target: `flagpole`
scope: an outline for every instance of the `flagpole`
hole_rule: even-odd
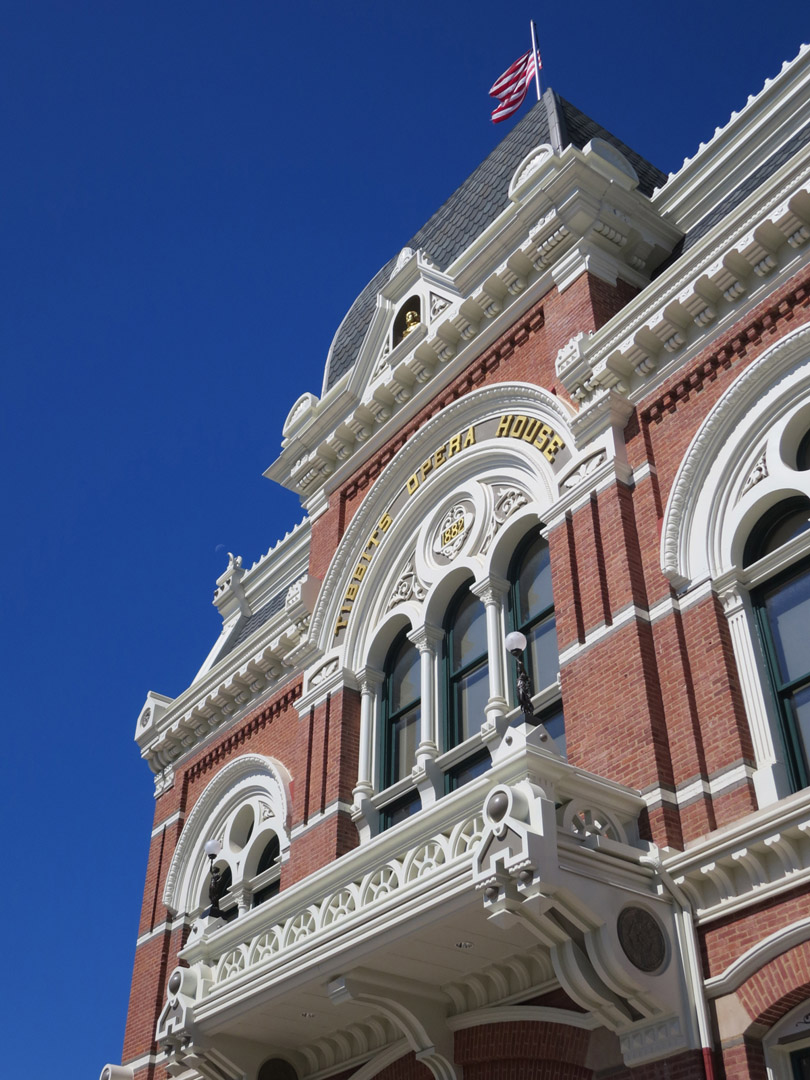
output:
[[[532,44],[532,52],[535,71],[535,76],[537,97],[538,103],[541,99],[540,76],[540,69],[538,61],[538,52],[536,38],[536,29],[534,20],[530,20],[530,24]]]

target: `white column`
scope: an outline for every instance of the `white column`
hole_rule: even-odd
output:
[[[757,768],[753,780],[760,807],[773,803],[788,790],[783,764],[778,761],[772,730],[772,723],[766,699],[762,689],[763,680],[767,678],[758,649],[751,635],[751,622],[754,617],[747,592],[736,581],[720,590],[718,594],[728,620],[744,705],[750,729]]]
[[[439,628],[425,625],[408,633],[408,638],[417,648],[420,654],[421,707],[420,718],[420,740],[417,750],[417,764],[423,768],[425,759],[434,759],[438,756],[440,739],[438,730],[440,713],[438,702],[438,688],[437,671],[441,646],[445,632]]]
[[[362,796],[368,797],[373,793],[374,785],[372,777],[373,761],[373,742],[376,707],[383,678],[383,673],[370,667],[365,667],[358,674],[361,693],[358,776],[357,783],[353,793],[356,806],[361,806]]]
[[[470,590],[481,599],[485,606],[486,618],[490,694],[485,708],[486,721],[482,729],[483,735],[499,730],[509,709],[506,693],[506,678],[504,632],[504,616],[505,602],[509,587],[509,582],[497,577],[489,576],[483,580],[472,585]]]

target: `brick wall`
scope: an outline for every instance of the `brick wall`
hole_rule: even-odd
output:
[[[174,786],[156,800],[154,834],[150,846],[139,932],[139,938],[158,928],[158,932],[137,947],[122,1061],[126,1062],[156,1051],[153,1034],[165,999],[166,982],[188,933],[185,928],[170,929],[173,918],[162,899],[171,860],[185,821],[208,784],[223,766],[242,753],[256,753],[281,760],[291,775],[291,826],[307,829],[291,846],[290,859],[282,866],[281,889],[285,888],[354,847],[358,843],[357,830],[344,811],[318,820],[334,802],[350,803],[352,787],[356,780],[359,731],[359,695],[350,689],[334,695],[301,719],[294,705],[301,692],[300,679],[280,689],[226,732],[218,733],[176,771]]]

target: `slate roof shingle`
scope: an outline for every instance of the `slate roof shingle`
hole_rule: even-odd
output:
[[[550,143],[558,152],[570,144],[581,150],[593,138],[600,138],[614,146],[629,159],[639,177],[639,189],[648,196],[666,180],[666,175],[568,102],[547,89],[543,97],[404,246],[423,250],[444,271],[508,205],[508,186],[514,171],[530,150],[542,143]],[[395,255],[375,275],[353,303],[334,337],[327,362],[325,389],[331,389],[353,366],[375,310],[377,293],[388,280],[396,262]]]

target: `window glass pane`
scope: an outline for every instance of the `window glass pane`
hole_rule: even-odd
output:
[[[393,759],[393,774],[387,778],[389,784],[404,778],[409,775],[415,762],[415,754],[419,730],[420,709],[417,705],[391,722],[391,732]]]
[[[806,686],[792,694],[789,702],[795,721],[805,760],[807,756],[807,748],[810,744],[810,686]]]
[[[253,893],[252,902],[252,907],[256,907],[277,895],[280,889],[280,880],[277,879],[269,884]]]
[[[417,791],[383,808],[383,823],[385,828],[392,826],[407,818],[417,812],[421,809],[421,798]]]
[[[391,666],[390,683],[390,712],[396,712],[420,698],[420,660],[418,650],[410,641],[405,640],[401,645]]]
[[[536,692],[556,681],[559,668],[558,650],[556,632],[556,620],[553,615],[528,631],[527,636],[528,671],[532,680],[532,693]]]
[[[810,529],[810,500],[803,496],[796,496],[785,500],[770,508],[753,528],[746,543],[743,558],[743,565],[748,566],[752,563],[775,551],[792,539]]]
[[[555,741],[560,752],[564,755],[566,754],[566,746],[564,722],[562,707],[561,706],[556,709],[541,715],[540,719],[545,727],[547,732]]]
[[[810,513],[807,508],[792,513],[784,518],[769,531],[765,548],[761,553],[761,556],[776,550],[787,542],[810,528]]]
[[[477,754],[467,759],[459,766],[453,769],[450,777],[452,789],[457,788],[481,775],[491,768],[492,762],[490,752],[486,751],[482,754]]]
[[[280,853],[280,846],[278,837],[273,836],[266,845],[260,857],[257,867],[256,874],[259,874],[270,868],[276,861]]]
[[[810,1047],[792,1053],[790,1059],[793,1072],[794,1080],[810,1080]]]
[[[479,731],[485,720],[485,707],[489,698],[488,667],[485,663],[457,681],[455,689],[456,711],[460,741],[463,741]]]
[[[454,672],[486,653],[487,648],[485,609],[483,603],[472,594],[467,594],[457,610],[452,625],[452,668]]]
[[[803,437],[799,445],[797,452],[797,462],[796,466],[798,470],[803,471],[810,469],[810,430]]]
[[[772,633],[775,653],[783,684],[791,682],[810,671],[810,574],[804,572],[788,580],[780,586],[765,593],[764,601]]]
[[[542,538],[538,538],[527,551],[522,562],[518,582],[519,620],[520,625],[530,621],[551,606],[553,602],[548,546]]]

